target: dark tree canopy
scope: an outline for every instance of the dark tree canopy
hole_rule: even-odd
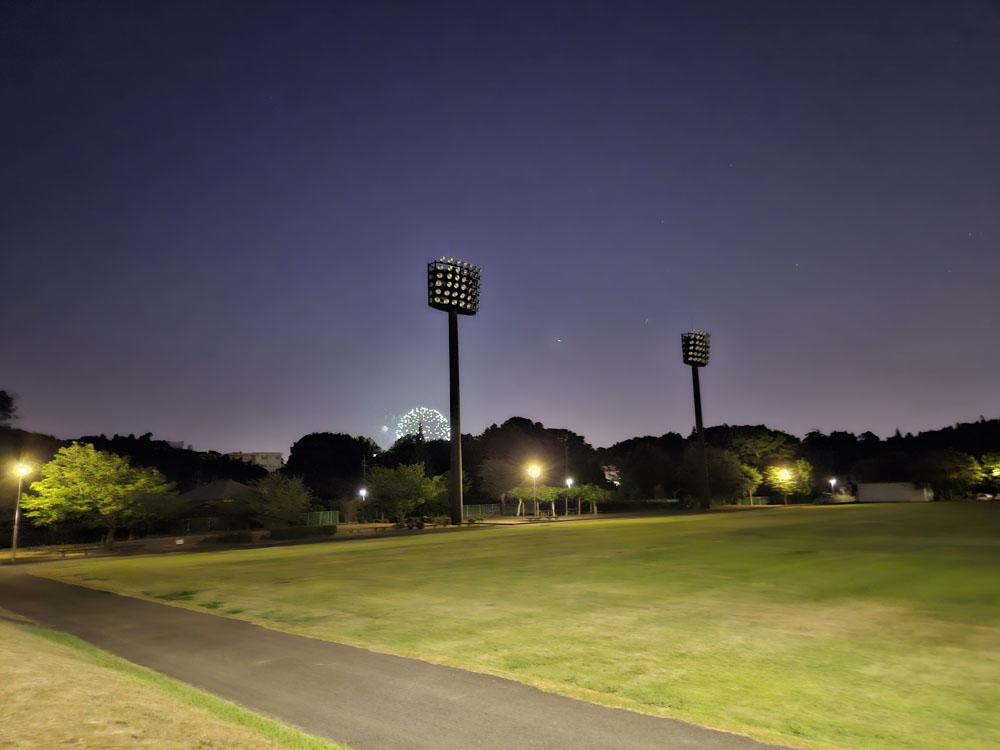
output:
[[[0,423],[8,422],[16,416],[16,407],[14,394],[9,393],[4,390],[0,390]]]
[[[568,474],[577,483],[604,482],[597,454],[582,436],[569,430],[546,428],[540,423],[519,417],[513,417],[499,426],[494,424],[473,440],[470,449],[479,460],[500,459],[522,469],[530,463],[541,466],[548,483],[562,484]],[[478,461],[473,468],[478,469]]]
[[[245,484],[267,477],[266,469],[213,452],[202,452],[176,447],[165,441],[152,439],[152,433],[146,433],[137,438],[133,435],[124,436],[116,435],[109,439],[105,435],[80,437],[77,442],[92,444],[99,450],[106,451],[129,458],[133,465],[154,468],[176,484],[181,493],[219,479],[228,479]]]
[[[397,468],[404,465],[424,464],[428,476],[442,475],[450,469],[450,442],[445,440],[425,440],[423,436],[418,434],[411,434],[399,438],[390,449],[378,455],[374,462],[379,466],[387,468]],[[468,458],[463,463],[466,468],[469,464]]]
[[[288,461],[281,471],[285,476],[300,476],[304,484],[319,498],[327,501],[355,496],[362,485],[363,465],[371,466],[374,458],[378,453],[378,447],[370,438],[353,436],[342,433],[323,432],[306,435],[292,445]]]

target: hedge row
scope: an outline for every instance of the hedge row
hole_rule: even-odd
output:
[[[270,534],[270,538],[276,540],[282,540],[299,539],[317,536],[327,536],[334,535],[337,530],[337,525],[323,525],[321,526],[295,526],[271,530]]]

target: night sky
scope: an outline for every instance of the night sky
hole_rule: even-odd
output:
[[[763,423],[801,435],[811,429],[906,433],[1000,414],[1000,9],[995,2],[385,2],[55,2],[6,0],[0,4],[0,241],[3,272],[0,388],[19,394],[19,427],[59,435],[143,433],[219,451],[282,450],[309,431],[341,431],[391,441],[379,428],[415,405],[447,410],[447,315],[426,306],[426,263],[445,254],[483,266],[481,313],[460,319],[464,432],[477,433],[516,414],[581,433],[596,447],[638,435],[692,430],[690,370],[681,363],[679,333],[696,326],[712,334],[712,360],[701,374],[706,424]]]

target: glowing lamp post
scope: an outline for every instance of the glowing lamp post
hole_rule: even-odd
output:
[[[529,467],[529,474],[532,479],[534,514],[535,516],[539,515],[536,488],[536,480],[540,473],[540,469],[536,466]]]
[[[837,484],[837,479],[832,477],[829,481],[831,488],[831,497],[834,493],[836,484]]]
[[[566,498],[566,504],[565,515],[568,516],[569,514],[569,506],[570,498],[569,494],[573,484],[573,479],[567,477],[566,482],[567,491]]]
[[[12,563],[16,561],[16,556],[18,540],[19,524],[19,510],[22,488],[23,477],[30,473],[30,467],[19,462],[14,468],[14,473],[18,478],[18,486],[15,506],[14,523],[12,536],[11,559]]]
[[[447,312],[449,325],[450,405],[450,429],[451,465],[449,493],[452,525],[460,525],[463,519],[460,399],[457,315],[475,315],[479,308],[479,293],[481,269],[466,262],[443,257],[439,260],[428,264],[428,303],[430,307]]]
[[[699,377],[699,368],[706,366],[709,360],[709,350],[710,336],[706,331],[694,330],[681,335],[683,362],[691,367],[694,399],[696,426],[698,437],[700,472],[699,492],[702,508],[706,509],[710,508],[710,495],[703,421]]]

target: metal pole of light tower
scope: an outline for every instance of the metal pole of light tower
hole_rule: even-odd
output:
[[[21,495],[22,483],[22,477],[19,473],[18,478],[18,485],[14,519],[11,553],[11,561],[15,563],[17,549],[19,525],[19,507]]]
[[[698,438],[699,470],[699,492],[702,509],[710,509],[710,495],[705,436],[702,412],[699,373],[699,367],[691,365],[696,426],[696,430]]]
[[[20,501],[22,493],[22,484],[24,476],[30,473],[31,469],[24,464],[18,463],[14,470],[18,478],[18,484],[15,508],[14,523],[12,532],[11,563],[15,562],[18,542],[20,507]]]
[[[708,364],[710,336],[705,331],[695,330],[681,335],[683,360],[685,364],[691,366],[698,448],[699,475],[698,486],[701,507],[706,510],[710,508],[710,492],[704,429],[702,414],[700,385],[698,370]]]
[[[450,462],[451,466],[449,494],[451,503],[451,520],[453,525],[460,525],[463,520],[463,494],[460,403],[460,392],[458,326],[457,313],[452,309],[448,314],[449,336],[450,405]]]
[[[451,466],[449,488],[451,519],[452,524],[459,525],[463,521],[461,430],[458,337],[458,315],[475,315],[479,308],[480,268],[464,261],[443,257],[439,260],[428,264],[428,303],[430,307],[447,312],[449,317],[450,431],[450,449]]]

